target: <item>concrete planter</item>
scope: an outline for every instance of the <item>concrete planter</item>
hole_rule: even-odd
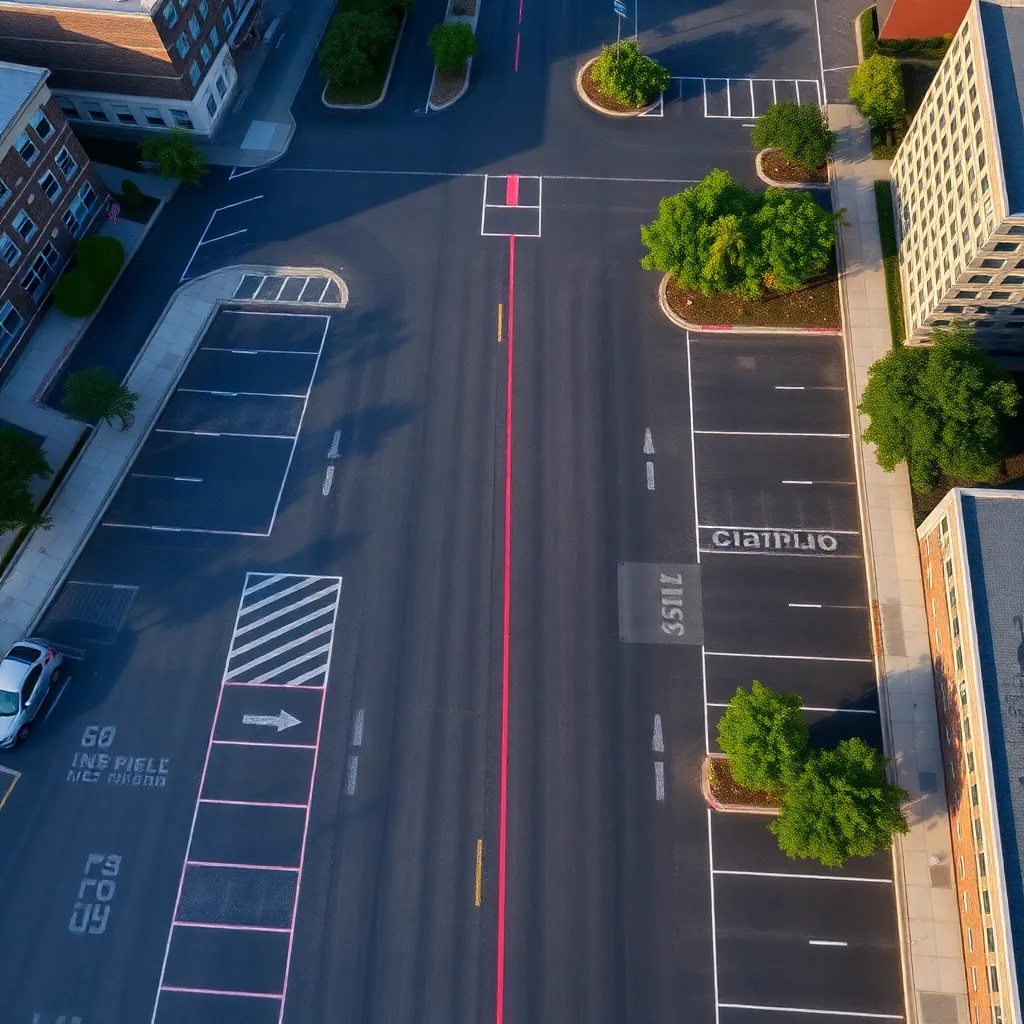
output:
[[[770,177],[763,169],[762,161],[765,154],[779,151],[774,148],[760,150],[756,155],[755,162],[756,172],[759,178],[771,187],[796,190],[827,190],[831,187],[829,181],[821,182],[801,182],[795,183],[778,181]],[[826,164],[826,174],[828,174],[828,164]]]
[[[356,103],[348,103],[342,104],[330,102],[327,98],[328,83],[324,85],[321,96],[321,101],[327,108],[339,110],[368,110],[376,108],[385,100],[396,61],[401,39],[408,16],[406,13],[403,17],[394,45],[393,51],[387,74],[380,96],[375,101],[366,104]]]
[[[712,753],[703,758],[701,764],[701,787],[705,800],[714,810],[724,813],[754,814],[772,817],[777,817],[780,811],[776,808],[768,808],[752,805],[720,804],[711,793],[708,777],[710,760],[727,760],[726,754]]]
[[[577,94],[588,107],[606,116],[616,118],[633,118],[648,113],[656,108],[661,101],[660,97],[651,103],[634,111],[613,111],[601,106],[593,101],[586,93],[582,85],[584,74],[594,64],[598,58],[594,57],[582,65],[575,76],[575,86]]]

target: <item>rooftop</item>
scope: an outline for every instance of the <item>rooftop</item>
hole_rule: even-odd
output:
[[[161,0],[0,0],[0,8],[7,6],[66,9],[116,14],[148,14],[160,4]]]
[[[1005,182],[1010,213],[1024,213],[1024,92],[1024,7],[983,0],[979,6],[997,123],[997,129],[1002,155]]]
[[[48,71],[42,68],[0,61],[0,134],[4,133],[17,116],[28,99],[39,85],[48,76]]]
[[[1007,891],[1006,896],[1014,949],[1024,949],[1024,729],[1021,724],[1024,719],[1024,493],[967,491],[960,494],[982,679],[998,821]],[[1017,959],[1018,984],[1021,960]]]

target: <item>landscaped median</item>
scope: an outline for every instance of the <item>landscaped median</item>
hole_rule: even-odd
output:
[[[438,111],[451,105],[463,96],[468,89],[473,57],[478,49],[475,31],[477,5],[475,0],[450,0],[445,21],[434,26],[428,38],[428,44],[434,56],[435,65],[428,102],[429,109]]]
[[[639,45],[634,39],[604,46],[599,55],[583,64],[576,76],[576,90],[581,99],[591,108],[611,117],[633,117],[648,112],[658,105],[661,95],[670,85],[670,72],[655,60],[641,52]]]

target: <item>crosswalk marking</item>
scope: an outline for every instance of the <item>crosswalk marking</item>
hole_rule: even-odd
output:
[[[274,681],[283,685],[324,684],[333,640],[341,583],[340,577],[302,576],[287,574],[249,574],[242,596],[227,658],[224,682],[243,681],[256,684]],[[256,619],[252,616],[261,609],[265,612]]]

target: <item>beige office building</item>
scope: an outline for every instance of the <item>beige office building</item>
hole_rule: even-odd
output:
[[[995,353],[1024,352],[1024,49],[1024,0],[973,0],[893,162],[892,179],[908,340],[928,341],[931,328],[965,320],[975,322],[979,344]]]

